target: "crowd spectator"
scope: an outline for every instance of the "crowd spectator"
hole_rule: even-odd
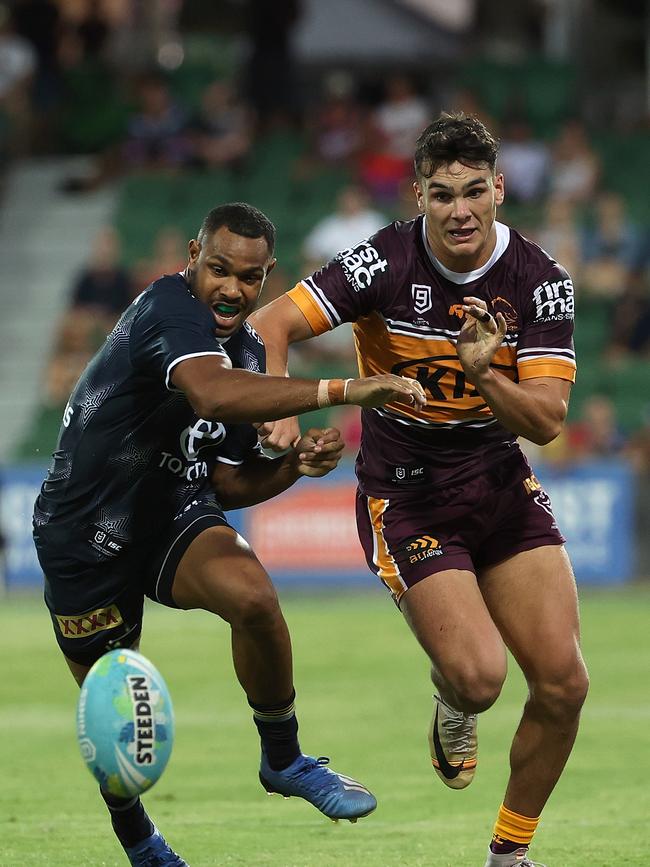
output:
[[[15,457],[22,460],[43,460],[48,458],[56,441],[66,403],[77,380],[92,356],[92,352],[87,348],[71,349],[75,344],[80,347],[80,341],[75,339],[72,333],[73,328],[66,325],[68,349],[62,348],[60,333],[59,344],[51,358],[46,369],[43,390],[28,428],[19,445]]]
[[[149,284],[163,275],[177,273],[185,268],[187,261],[187,249],[185,235],[178,226],[169,225],[161,227],[155,237],[151,256],[137,261],[133,268],[135,286],[138,293],[146,288]]]
[[[532,232],[533,240],[557,261],[562,263],[572,277],[575,285],[581,289],[581,271],[582,267],[581,244],[575,205],[569,199],[553,196],[545,202],[542,223]]]
[[[404,75],[392,75],[385,82],[385,98],[375,111],[366,118],[363,124],[363,139],[358,162],[358,176],[361,183],[367,188],[374,199],[391,207],[399,199],[400,187],[404,179],[412,175],[412,156],[417,137],[431,120],[429,106],[416,92],[410,78]]]
[[[37,54],[32,44],[26,39],[16,33],[11,10],[4,4],[0,4],[0,112],[4,117],[3,129],[0,129],[0,156],[5,157],[19,153],[29,148],[32,120],[31,86],[37,69]]]
[[[327,75],[324,80],[322,94],[308,118],[307,129],[311,142],[311,152],[318,161],[327,164],[352,165],[361,145],[361,125],[363,110],[356,97],[354,80],[351,75],[343,71],[337,71]]]
[[[504,174],[507,180],[506,193],[509,201],[517,203],[538,203],[543,199],[547,184],[550,160],[550,156],[547,145],[542,141],[534,137],[529,123],[523,117],[509,121],[504,128],[499,153],[499,168]]]
[[[615,305],[610,344],[607,355],[610,361],[616,362],[632,357],[644,358],[650,361],[650,279],[647,269],[638,269],[628,274],[625,290]]]
[[[419,96],[410,77],[404,74],[396,74],[388,77],[385,83],[385,98],[376,110],[374,118],[379,133],[382,137],[386,153],[403,160],[410,165],[416,141],[419,135],[431,120],[431,110],[426,100]]]
[[[615,405],[609,397],[601,394],[594,394],[584,402],[579,419],[567,425],[567,442],[571,460],[578,461],[612,458],[621,455],[626,442],[625,438],[617,423]]]
[[[41,121],[50,114],[55,107],[60,96],[60,67],[58,55],[62,21],[62,17],[59,5],[53,0],[17,0],[11,8],[17,32],[32,44],[37,56],[37,65],[33,93],[33,104]]]
[[[338,194],[336,210],[319,221],[307,236],[303,245],[304,264],[303,269],[304,273],[311,273],[352,243],[368,238],[388,222],[384,215],[371,207],[367,193],[360,186],[346,186]]]
[[[299,103],[293,44],[293,33],[302,13],[302,0],[285,0],[281,3],[270,3],[266,0],[249,0],[245,3],[248,37],[251,44],[246,72],[246,96],[254,112],[258,132],[263,132],[274,127],[293,123],[298,117]]]
[[[90,259],[78,276],[72,291],[71,311],[87,311],[97,315],[106,325],[106,332],[110,329],[118,317],[133,298],[133,282],[130,274],[121,262],[121,248],[119,236],[113,227],[105,226],[98,233],[95,239]]]
[[[169,86],[163,75],[150,73],[141,77],[136,87],[136,95],[138,107],[128,124],[127,135],[122,150],[124,158],[129,168],[155,168],[178,168],[188,165],[191,159],[191,146],[188,128],[189,119],[187,111],[173,99]]]
[[[479,97],[478,93],[472,88],[463,86],[455,89],[443,100],[444,104],[450,106],[451,110],[465,113],[470,116],[477,116],[485,126],[496,134],[499,133],[501,126],[500,120],[493,116]]]
[[[158,170],[174,171],[189,167],[193,161],[193,149],[189,125],[190,117],[189,112],[174,100],[169,84],[163,74],[155,71],[142,74],[134,83],[135,107],[126,122],[126,130],[122,140],[115,145],[110,144],[96,155],[93,166],[85,176],[70,177],[62,184],[62,191],[70,193],[86,192],[96,189],[128,172]]]
[[[238,97],[231,82],[224,80],[214,80],[203,92],[200,99],[199,109],[190,126],[193,155],[193,161],[202,168],[237,167],[249,152],[252,141],[251,116],[249,110]]]
[[[589,201],[597,189],[601,168],[599,158],[590,141],[584,124],[576,117],[565,123],[553,145],[551,153],[550,178],[550,194],[581,204]]]
[[[625,290],[628,275],[640,263],[642,236],[638,226],[632,221],[626,211],[625,202],[621,196],[612,192],[601,192],[596,200],[592,222],[584,227],[582,240],[583,278],[584,285],[589,292],[611,298],[621,296]]]

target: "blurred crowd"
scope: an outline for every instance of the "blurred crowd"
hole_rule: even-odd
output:
[[[368,236],[391,219],[411,219],[416,213],[412,184],[412,156],[417,135],[442,108],[476,113],[501,140],[500,167],[506,177],[506,202],[500,217],[540,244],[570,271],[577,289],[579,351],[581,319],[604,322],[579,364],[609,365],[612,370],[631,361],[650,361],[650,228],[617,185],[599,147],[599,132],[585,125],[575,105],[541,130],[520,103],[496,115],[482,99],[481,88],[453,81],[441,83],[411,69],[387,71],[323,70],[300,88],[290,38],[301,13],[298,1],[273,4],[251,0],[245,6],[246,50],[236,55],[224,39],[189,70],[181,38],[158,39],[156,53],[134,52],[134,4],[122,0],[58,2],[51,0],[20,0],[0,7],[0,150],[5,162],[29,154],[79,152],[91,155],[89,171],[64,179],[63,191],[75,196],[135,174],[160,173],[171,176],[221,172],[243,178],[268,140],[279,133],[302,144],[291,160],[286,182],[314,183],[323,172],[336,167],[343,172],[334,207],[304,224],[297,263],[277,271],[262,304],[351,244]],[[55,425],[76,377],[126,305],[156,277],[185,267],[187,237],[163,214],[156,239],[140,260],[125,262],[118,230],[103,226],[69,294],[69,308],[57,328],[36,431]],[[650,466],[650,419],[633,431],[618,423],[616,402],[605,388],[594,387],[548,457],[556,461],[627,454],[641,466]],[[296,350],[295,363],[307,374],[351,374],[355,367],[350,331],[342,329]],[[330,419],[342,426],[352,449],[358,438],[358,418],[353,411],[334,414]],[[28,439],[22,453],[33,454],[34,442]]]

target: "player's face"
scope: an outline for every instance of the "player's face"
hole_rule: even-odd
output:
[[[222,226],[200,244],[197,240],[190,241],[187,275],[193,295],[211,308],[215,321],[217,337],[229,337],[242,326],[244,320],[253,310],[266,277],[275,265],[275,260],[270,254],[265,238],[248,238],[234,233]]]
[[[483,168],[471,167],[455,162],[449,165],[439,167],[430,178],[419,178],[414,187],[419,209],[426,214],[427,239],[434,255],[449,269],[464,272],[479,268],[488,261],[496,242],[495,218],[497,206],[502,203],[504,196],[503,175],[493,173],[486,164]]]

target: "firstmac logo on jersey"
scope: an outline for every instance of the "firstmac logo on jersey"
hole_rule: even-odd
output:
[[[384,272],[388,266],[387,259],[381,259],[377,250],[367,240],[353,248],[348,248],[338,253],[336,257],[340,264],[348,280],[356,291],[366,288],[370,286],[377,272]]]
[[[574,315],[574,295],[573,284],[570,278],[554,281],[545,281],[534,290],[533,297],[536,307],[535,321],[546,322],[556,320],[572,319]]]

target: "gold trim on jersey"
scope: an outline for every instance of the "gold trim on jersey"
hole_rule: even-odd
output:
[[[450,425],[461,422],[489,423],[494,416],[483,398],[467,381],[453,341],[442,336],[431,339],[392,331],[379,313],[373,312],[353,323],[353,329],[360,375],[365,377],[390,372],[419,379],[427,395],[427,405],[423,410],[417,411],[401,404],[386,404],[392,412],[421,423]],[[516,348],[504,345],[497,350],[492,364],[513,382],[516,377]]]
[[[434,334],[424,335],[408,334],[402,329],[392,328],[379,312],[374,311],[353,323],[353,332],[360,376],[364,377],[385,373],[395,373],[419,379],[427,394],[427,406],[418,412],[402,404],[387,404],[385,409],[407,421],[429,426],[467,424],[480,428],[494,421],[493,413],[480,394],[468,383],[456,351],[455,332],[444,332],[441,328]],[[515,343],[504,343],[496,352],[491,365],[512,381],[546,376],[575,381],[575,362],[549,355],[517,362],[517,347]],[[286,294],[299,307],[316,336],[332,329],[332,322],[310,288],[301,282]]]
[[[313,296],[302,283],[298,283],[294,288],[286,293],[287,297],[299,308],[305,317],[315,335],[319,335],[329,330],[332,330],[332,324],[327,318],[318,305]]]
[[[564,379],[574,383],[576,379],[576,364],[569,361],[548,356],[533,360],[523,360],[518,362],[519,380],[523,380],[540,377],[552,377]]]
[[[397,602],[408,587],[401,577],[396,563],[390,552],[384,536],[384,529],[383,516],[389,504],[389,500],[367,496],[367,506],[375,542],[373,549],[373,560],[378,570],[378,576],[391,592]]]

